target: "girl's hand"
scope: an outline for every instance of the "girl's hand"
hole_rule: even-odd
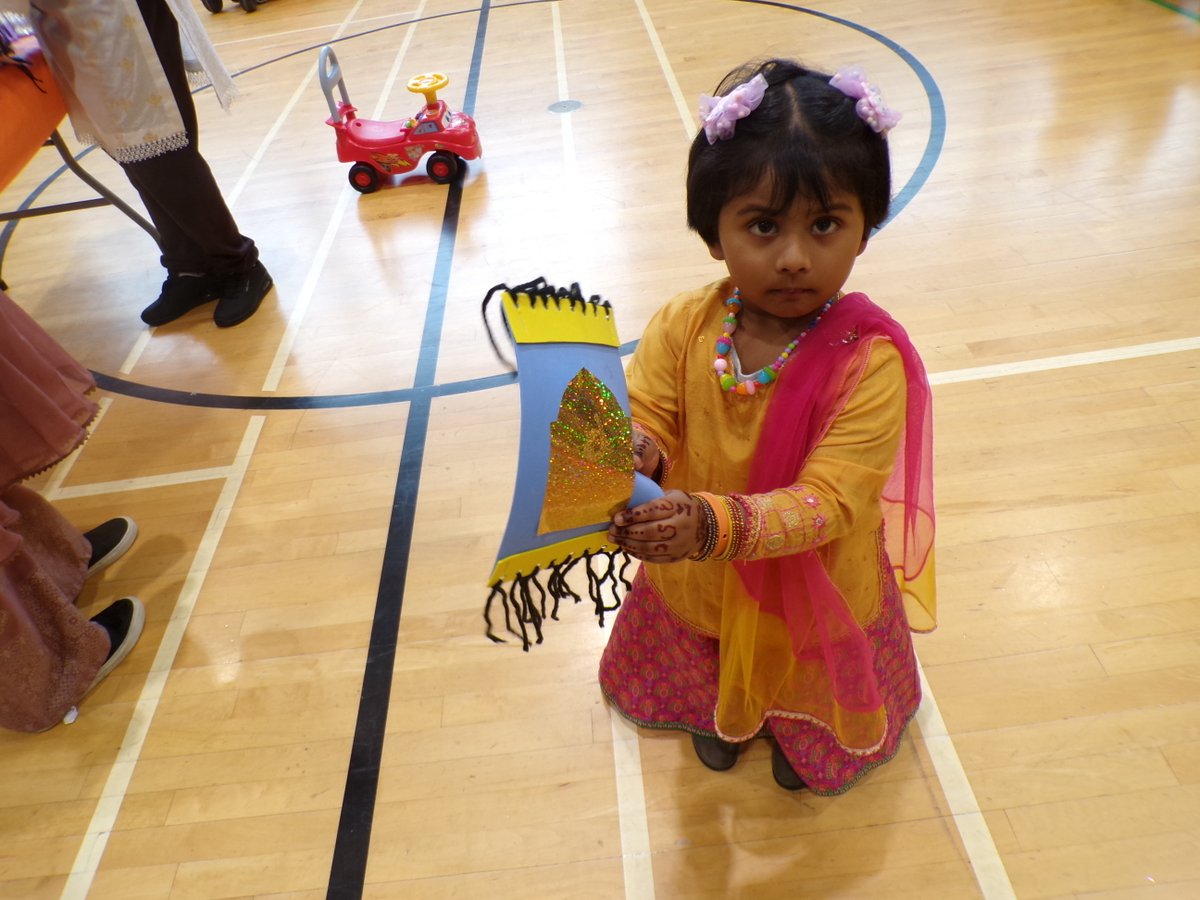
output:
[[[614,517],[608,532],[609,541],[619,546],[631,556],[644,561],[660,563],[680,561],[702,549],[704,534],[703,518],[699,501],[683,491],[670,490],[662,497],[633,508],[620,511]]]
[[[654,440],[644,433],[635,430],[633,434],[633,452],[635,470],[649,478],[654,479],[661,463],[661,452]]]

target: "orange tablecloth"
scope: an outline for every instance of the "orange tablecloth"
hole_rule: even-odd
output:
[[[16,66],[0,66],[0,190],[8,185],[20,172],[45,142],[66,115],[65,103],[44,59],[32,38],[23,38],[17,45],[22,49],[29,49],[23,42],[30,41],[35,48],[30,60],[34,74],[38,77],[45,94]]]

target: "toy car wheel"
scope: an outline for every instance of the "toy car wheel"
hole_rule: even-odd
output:
[[[457,159],[454,155],[444,151],[437,151],[430,156],[426,166],[428,176],[435,182],[439,184],[447,184],[454,181],[459,171],[459,164]]]
[[[240,4],[246,13],[254,12],[258,8],[259,0],[240,0]]]
[[[354,189],[364,194],[376,191],[380,183],[380,174],[376,169],[368,164],[359,162],[353,165],[349,172],[349,182]]]
[[[212,13],[217,13],[222,10],[223,0],[200,0],[205,8]]]

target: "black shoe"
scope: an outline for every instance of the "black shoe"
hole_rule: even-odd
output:
[[[740,746],[715,736],[698,735],[693,733],[692,738],[693,747],[700,761],[708,768],[715,771],[725,771],[733,767],[737,760],[740,750]]]
[[[789,791],[800,791],[808,786],[793,769],[781,749],[776,743],[772,742],[772,773],[775,781],[782,788]]]
[[[193,275],[169,274],[156,301],[142,311],[141,318],[147,325],[160,326],[176,320],[195,308],[216,298],[220,280],[207,275]]]
[[[220,289],[218,303],[214,313],[214,322],[219,327],[232,327],[246,320],[256,312],[262,300],[272,287],[273,280],[261,262],[256,262],[253,268],[246,273],[228,277]]]
[[[100,625],[108,632],[111,644],[108,656],[89,687],[88,692],[95,688],[129,653],[141,635],[145,621],[145,609],[137,597],[126,597],[115,602],[90,620]]]
[[[91,545],[92,550],[85,577],[90,577],[106,568],[122,556],[133,544],[138,534],[137,524],[129,517],[122,516],[111,519],[83,534]]]

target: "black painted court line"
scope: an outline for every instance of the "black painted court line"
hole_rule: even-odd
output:
[[[362,897],[367,865],[404,593],[421,470],[428,431],[432,393],[420,392],[410,404],[383,560],[356,724],[327,891],[327,900],[349,900]],[[418,386],[432,386],[435,377],[462,197],[461,182],[454,182],[449,188],[414,382]],[[490,9],[489,0],[481,3],[463,111],[473,115]]]
[[[515,375],[507,373],[439,385],[418,375],[413,387],[336,395],[262,396],[210,394],[146,385],[103,373],[93,372],[98,386],[112,393],[160,402],[211,408],[245,409],[255,411],[338,408],[410,402],[500,387],[515,382]],[[919,79],[925,91],[931,114],[930,130],[922,156],[912,174],[892,200],[888,216],[875,232],[882,230],[914,199],[930,176],[943,149],[947,128],[947,119],[944,99],[931,73],[912,53],[893,40],[863,25],[826,13],[778,0],[733,0],[747,3],[784,9],[823,19],[856,31],[884,46],[903,60]],[[342,41],[385,30],[450,16],[464,15],[476,10],[463,10],[390,25],[338,39]],[[494,5],[486,3],[478,9],[483,17],[491,10],[544,3],[549,0],[517,0]],[[463,106],[464,110],[473,113],[479,73],[473,68]],[[632,353],[639,341],[635,339],[622,345],[619,350],[623,356]],[[273,62],[324,46],[314,45],[268,61]],[[440,338],[443,311],[439,310],[435,336],[427,334],[425,339]],[[431,368],[436,362],[437,347],[423,348],[421,352],[432,351]],[[269,63],[261,63],[239,71],[238,76]],[[491,285],[481,285],[479,293],[483,293]]]
[[[389,522],[355,730],[327,891],[328,900],[360,898],[364,887],[383,746],[418,491],[433,399],[514,384],[516,375],[508,373],[443,384],[434,383],[462,197],[461,181],[449,186],[438,251],[413,386],[409,388],[337,395],[245,396],[200,393],[142,384],[104,373],[92,372],[99,387],[111,393],[174,405],[259,411],[336,408],[409,402],[410,407]],[[941,93],[927,69],[907,50],[879,33],[851,21],[797,5],[771,0],[734,0],[795,11],[828,20],[864,34],[900,56],[917,75],[925,88],[932,114],[931,130],[923,156],[911,177],[893,199],[889,222],[913,199],[928,178],[942,150],[946,131],[946,113]],[[484,0],[479,7],[394,24],[337,39],[341,41],[437,18],[480,13],[463,111],[473,115],[490,10],[543,3],[549,0],[523,0],[494,4]],[[317,49],[324,44],[298,50],[234,73],[236,77],[282,59]],[[620,346],[621,355],[631,354],[639,341],[635,339]],[[37,189],[37,194],[66,170],[64,166]],[[9,235],[0,233],[0,260]]]
[[[418,399],[430,399],[480,391],[515,384],[515,373],[505,373],[440,384],[416,385],[410,388],[332,395],[232,395],[195,392],[143,384],[92,370],[97,386],[108,392],[150,401],[203,408],[242,409],[252,411],[264,411],[343,408],[413,402]]]
[[[454,183],[449,193],[413,388],[405,397],[411,402],[394,497],[355,732],[327,894],[328,900],[361,897],[364,887],[387,716],[415,512],[432,399],[442,392],[434,383],[462,193],[460,183]],[[929,94],[934,123],[923,159],[903,191],[903,202],[893,204],[893,216],[908,202],[928,177],[943,144],[945,115],[940,93],[928,71],[906,50],[883,36],[848,21],[792,5],[761,0],[749,0],[827,18],[864,33],[901,55],[917,73]],[[490,6],[486,1],[482,4],[463,110],[473,114]],[[509,375],[486,379],[489,387],[511,382],[513,378]],[[632,351],[635,341],[621,347]]]
[[[335,395],[263,396],[201,393],[143,384],[108,374],[92,371],[98,386],[108,392],[152,401],[205,408],[243,409],[253,411],[342,408],[400,403],[489,389],[513,383],[516,375],[506,373],[439,385],[418,377],[413,387]],[[913,173],[893,199],[887,219],[876,230],[882,230],[916,195],[929,177],[942,151],[946,132],[946,115],[944,101],[935,80],[922,63],[901,45],[866,26],[826,13],[778,0],[733,0],[759,5],[776,7],[824,19],[856,31],[880,43],[897,55],[914,71],[924,87],[931,111],[930,133],[922,157]],[[388,30],[443,18],[479,12],[485,17],[490,10],[540,4],[550,0],[514,0],[498,4],[486,3],[479,8],[437,14],[344,36],[327,43],[337,43]],[[234,78],[285,59],[318,50],[323,44],[314,44],[234,72]],[[463,109],[473,114],[479,72],[472,70]],[[30,203],[67,170],[64,165],[51,175],[26,198],[25,205]],[[12,220],[0,233],[0,262],[11,231],[19,220]],[[638,343],[636,339],[621,345],[622,356],[631,354]],[[1163,0],[1148,0],[1189,15],[1187,11]],[[441,320],[439,312],[436,337],[440,340]],[[96,148],[92,146],[84,149],[78,156],[82,157]],[[211,88],[205,86],[192,92],[197,93]],[[481,285],[481,293],[491,285]],[[474,61],[481,56],[477,49]]]

